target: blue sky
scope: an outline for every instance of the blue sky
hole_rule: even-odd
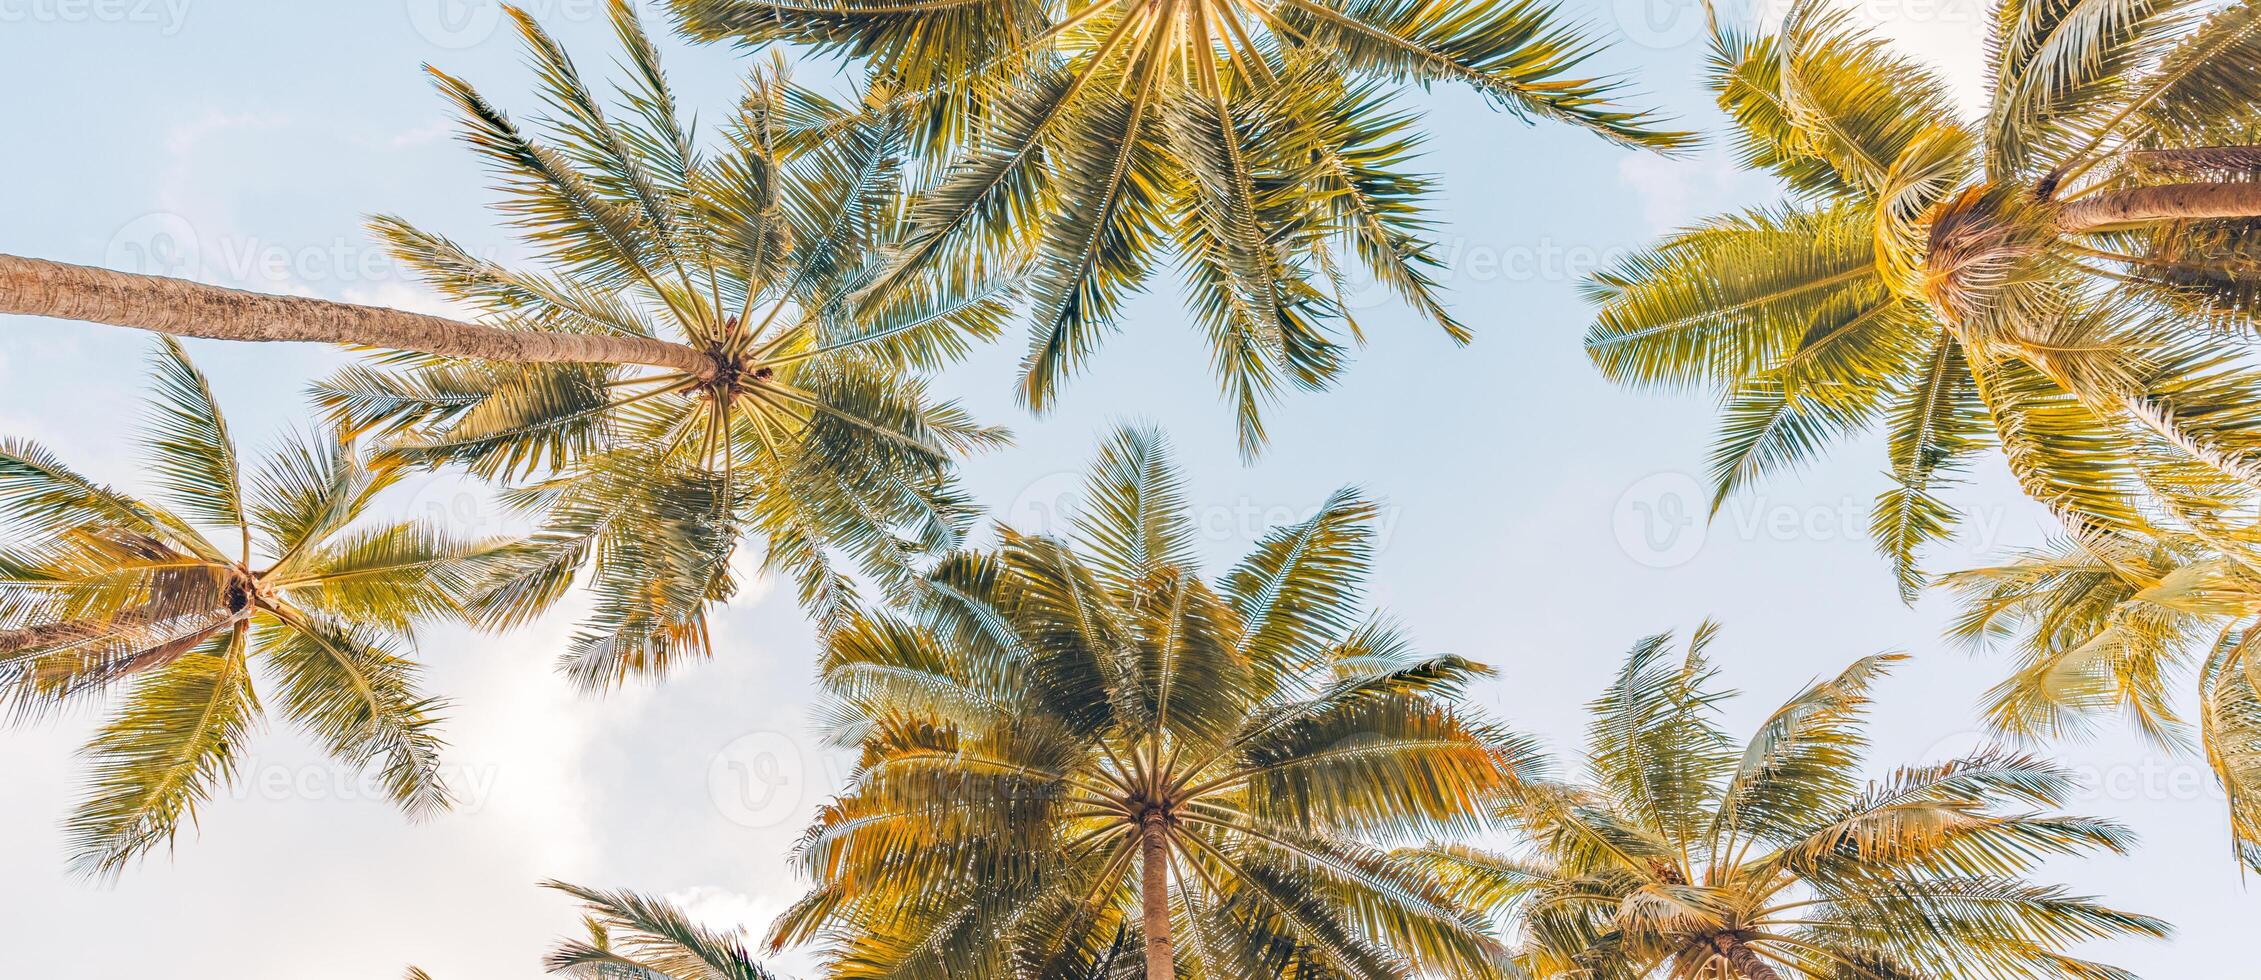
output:
[[[1903,607],[1865,537],[1866,503],[1883,484],[1881,446],[1865,439],[1813,469],[1764,482],[1705,526],[1695,491],[1714,409],[1703,396],[1621,392],[1599,381],[1583,357],[1577,276],[1664,229],[1773,195],[1714,150],[1678,162],[1637,155],[1555,127],[1528,127],[1457,90],[1408,95],[1424,109],[1450,299],[1478,339],[1464,349],[1371,292],[1360,316],[1371,341],[1336,391],[1292,396],[1271,413],[1272,451],[1243,466],[1200,348],[1166,279],[1141,300],[1052,416],[1030,419],[1009,396],[1019,343],[991,346],[937,382],[1019,443],[968,465],[967,481],[996,515],[1025,528],[1058,519],[1095,437],[1118,418],[1158,422],[1177,443],[1212,569],[1222,568],[1269,524],[1299,518],[1337,486],[1354,483],[1385,502],[1375,599],[1426,645],[1498,666],[1476,697],[1492,712],[1566,750],[1576,746],[1581,707],[1640,635],[1721,620],[1720,665],[1745,694],[1728,712],[1745,727],[1809,679],[1879,650],[1915,654],[1880,690],[1873,768],[1958,754],[1980,744],[1971,707],[2004,663],[1942,642],[1945,603]],[[573,610],[506,638],[434,630],[421,645],[432,688],[455,701],[448,733],[464,810],[412,826],[284,726],[255,743],[243,786],[203,809],[201,830],[109,886],[66,877],[59,821],[76,793],[74,751],[96,716],[88,711],[0,737],[9,795],[0,812],[1,972],[9,975],[382,978],[415,961],[441,978],[533,978],[547,941],[574,928],[567,902],[533,887],[543,877],[674,894],[714,923],[760,926],[800,888],[785,853],[812,809],[836,788],[845,763],[810,736],[812,643],[787,591],[756,585],[716,623],[718,658],[667,683],[589,701],[548,672]],[[204,279],[225,285],[445,311],[367,243],[363,215],[396,212],[502,258],[516,253],[486,213],[485,179],[417,68],[427,61],[474,80],[500,105],[532,113],[519,52],[486,0],[305,4],[202,0],[0,0],[0,86],[11,92],[0,170],[0,251]],[[2200,757],[2162,753],[2111,727],[2061,754],[2093,778],[2077,809],[2130,821],[2145,841],[2135,856],[2053,864],[2044,876],[2179,924],[2178,939],[2093,951],[2154,977],[2230,970],[2237,928],[2261,913],[2228,856],[2221,803]],[[134,444],[147,335],[105,327],[0,317],[0,435],[43,441],[98,478],[136,488]],[[1575,15],[1622,40],[1602,63],[1637,73],[1636,88],[1707,131],[1719,124],[1696,82],[1703,52],[1692,7],[1677,0],[1570,0]],[[344,361],[323,348],[192,344],[249,452],[302,425],[304,386]],[[1870,0],[1858,10],[1970,91],[1979,78],[1980,0]],[[1991,466],[1961,492],[1974,526],[1939,567],[2041,540],[2044,523]],[[683,102],[718,116],[735,92],[744,54],[669,41],[666,54]],[[474,485],[440,477],[399,488],[385,504],[494,531],[505,524]],[[541,0],[528,6],[593,70],[610,63],[610,42],[594,0]]]

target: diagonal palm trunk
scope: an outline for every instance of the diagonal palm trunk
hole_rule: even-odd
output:
[[[392,309],[243,291],[187,281],[0,254],[0,312],[94,322],[190,337],[245,341],[300,341],[362,346],[495,361],[607,363],[667,368],[706,379],[717,373],[715,361],[693,347],[649,337],[509,330]]]
[[[1160,812],[1150,812],[1144,820],[1142,832],[1141,878],[1142,922],[1146,961],[1145,980],[1175,980],[1174,949],[1171,935],[1168,899],[1169,848],[1166,820]]]
[[[2261,216],[2261,182],[2210,182],[2166,184],[2099,193],[2068,203],[2056,217],[2059,230],[2074,233],[2149,222],[2197,219],[2244,218]]]
[[[2231,145],[2133,151],[2126,154],[2127,161],[2137,170],[2146,174],[2186,176],[2197,174],[2232,174],[2261,172],[2261,146]]]

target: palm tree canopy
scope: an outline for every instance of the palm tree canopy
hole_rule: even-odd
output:
[[[112,875],[147,851],[168,844],[216,789],[232,785],[243,746],[271,702],[347,766],[376,768],[387,795],[414,817],[448,806],[436,727],[445,703],[419,690],[417,666],[402,652],[416,623],[457,613],[511,559],[513,542],[460,540],[432,519],[373,524],[361,520],[373,497],[399,479],[398,469],[373,468],[342,438],[309,436],[287,445],[248,476],[208,384],[176,341],[165,338],[156,352],[148,466],[158,497],[147,501],[93,482],[38,445],[0,442],[0,696],[20,715],[36,715],[122,687],[114,711],[87,746],[91,784],[66,824],[78,868]],[[254,690],[255,664],[273,687],[264,700]]]
[[[1460,687],[1485,669],[1460,657],[1419,655],[1397,629],[1359,613],[1359,592],[1370,562],[1370,505],[1344,490],[1307,520],[1272,532],[1214,587],[1194,572],[1195,529],[1161,436],[1130,428],[1104,443],[1069,541],[1003,532],[996,550],[950,556],[917,586],[904,616],[870,615],[835,634],[822,666],[837,703],[840,737],[862,748],[849,790],[823,810],[798,850],[815,888],[774,927],[778,946],[822,939],[833,975],[851,977],[1005,976],[1386,977],[1430,969],[1461,976],[1505,967],[1505,951],[1475,914],[1379,846],[1481,827],[1485,800],[1515,777],[1526,747],[1456,702]]]
[[[542,885],[573,897],[582,904],[584,936],[559,942],[542,963],[551,975],[589,980],[777,980],[776,976],[754,961],[737,933],[722,931],[699,924],[683,908],[662,898],[626,890],[600,890],[550,880]],[[433,980],[429,974],[413,965],[405,972],[405,980]]]
[[[2132,835],[2112,822],[2053,813],[2076,787],[2070,771],[2035,757],[1991,749],[1950,761],[1904,766],[1865,786],[1858,774],[1867,746],[1862,727],[1872,685],[1898,656],[1871,656],[1798,692],[1739,745],[1717,724],[1719,706],[1728,696],[1703,652],[1715,629],[1706,623],[1678,657],[1668,634],[1637,643],[1609,689],[1591,703],[1585,778],[1578,782],[1533,781],[1510,797],[1505,809],[1529,844],[1528,854],[1509,856],[1456,847],[1417,851],[1405,856],[1452,878],[1455,895],[1521,916],[1525,938],[1519,962],[1534,976],[1624,980],[1649,977],[1696,978],[2130,977],[2124,971],[2074,958],[2065,951],[2079,942],[2127,936],[2165,936],[2167,925],[2030,881],[2026,874],[2047,858],[2098,850],[2123,852]]]
[[[465,139],[491,166],[507,199],[497,209],[545,266],[540,272],[507,268],[394,216],[371,225],[396,256],[448,297],[504,328],[635,337],[669,336],[704,353],[710,369],[698,372],[597,363],[515,363],[395,354],[395,368],[352,367],[317,388],[317,397],[341,427],[387,433],[390,456],[421,465],[455,464],[509,483],[504,502],[540,513],[545,524],[510,575],[476,606],[483,622],[498,629],[524,623],[561,595],[592,560],[596,608],[564,658],[567,671],[592,689],[660,671],[707,649],[704,611],[736,590],[730,558],[741,538],[760,536],[764,566],[793,574],[805,601],[829,622],[853,601],[852,571],[894,582],[919,554],[952,547],[972,512],[948,474],[952,457],[1004,439],[951,404],[933,404],[911,372],[951,360],[969,340],[995,333],[1015,282],[969,263],[896,280],[869,303],[846,302],[878,274],[878,244],[897,234],[899,162],[906,117],[879,104],[843,105],[790,82],[779,65],[755,71],[716,148],[705,148],[681,113],[630,2],[609,5],[627,76],[610,111],[562,48],[524,11],[512,12],[532,59],[543,104],[537,132],[523,128],[458,77],[431,72],[465,120]]]
[[[1988,693],[1987,720],[1997,730],[2014,737],[2038,740],[2086,736],[2101,718],[2116,714],[2163,748],[2182,746],[2195,733],[2227,799],[2232,848],[2243,865],[2261,872],[2261,682],[2261,653],[2255,653],[2254,626],[2261,621],[2261,539],[2250,525],[2202,524],[2194,531],[2083,535],[2014,556],[2000,565],[1958,571],[1944,580],[1965,605],[1954,632],[1974,645],[2013,639],[2017,670]],[[2171,686],[2197,667],[2196,718],[2184,717]]]
[[[1964,119],[1943,82],[1816,0],[1804,0],[1772,34],[1717,29],[1709,76],[1743,164],[1775,174],[1791,192],[1785,203],[1711,219],[1633,255],[1588,283],[1600,311],[1585,340],[1594,362],[1609,379],[1633,386],[1700,386],[1721,392],[1724,410],[1710,468],[1718,500],[1871,427],[1886,430],[1891,486],[1875,500],[1871,531],[1911,597],[1920,584],[1919,550],[1953,533],[1960,513],[1942,495],[1980,451],[1999,448],[2025,492],[2077,527],[2134,529],[2161,507],[2209,508],[2261,488],[2261,378],[2220,331],[2251,328],[2256,267],[2246,252],[2261,208],[2241,217],[2151,218],[2113,227],[2067,217],[2096,201],[2129,212],[2146,195],[2198,193],[2167,181],[2212,168],[2251,175],[2259,154],[2172,155],[2209,140],[2261,138],[2261,7],[2169,0],[1997,3],[1988,48],[1990,86],[1981,118]]]
[[[1391,94],[1400,87],[1463,83],[1519,119],[1564,122],[1624,145],[1673,150],[1690,136],[1660,128],[1656,115],[1617,103],[1618,82],[1589,74],[1596,39],[1561,22],[1546,3],[1412,0],[1171,0],[1167,2],[1015,0],[860,0],[804,5],[756,0],[673,0],[685,31],[698,38],[746,43],[795,42],[868,60],[874,86],[917,115],[917,148],[940,172],[914,203],[913,228],[883,281],[972,256],[1033,257],[1032,330],[1020,394],[1030,407],[1044,411],[1117,323],[1125,300],[1175,257],[1226,396],[1235,406],[1245,453],[1264,443],[1260,408],[1287,384],[1323,388],[1343,369],[1345,335],[1362,336],[1339,297],[1349,256],[1458,341],[1470,334],[1443,306],[1424,204],[1430,181],[1407,169],[1420,137]]]

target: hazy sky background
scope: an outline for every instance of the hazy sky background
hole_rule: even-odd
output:
[[[1300,518],[1337,486],[1354,482],[1386,502],[1374,597],[1428,646],[1497,664],[1480,703],[1565,750],[1574,749],[1588,700],[1640,635],[1722,620],[1717,661],[1745,695],[1728,712],[1741,731],[1812,677],[1879,650],[1915,653],[1880,690],[1871,769],[1959,754],[1979,745],[1971,707],[2005,662],[1943,643],[1944,602],[1903,608],[1865,536],[1867,502],[1885,483],[1877,439],[1736,499],[1708,528],[1669,520],[1694,516],[1713,406],[1704,396],[1635,395],[1601,383],[1583,356],[1577,278],[1618,251],[1699,216],[1771,199],[1770,181],[1737,172],[1718,148],[1679,162],[1637,155],[1558,127],[1528,127],[1456,89],[1421,94],[1452,302],[1479,337],[1465,350],[1376,294],[1359,313],[1371,340],[1337,391],[1293,396],[1271,414],[1272,451],[1246,466],[1168,280],[1139,302],[1054,416],[1032,420],[1009,397],[1019,339],[992,346],[939,383],[1020,440],[965,471],[992,513],[1025,528],[1057,520],[1096,435],[1122,417],[1162,423],[1180,450],[1214,572],[1269,525]],[[451,698],[451,759],[464,807],[413,826],[285,725],[269,727],[248,753],[242,786],[202,809],[201,828],[108,886],[67,877],[59,823],[78,790],[74,757],[95,712],[0,735],[0,976],[280,979],[393,977],[413,961],[443,980],[532,979],[549,940],[576,929],[568,901],[534,887],[545,877],[672,894],[711,922],[759,928],[802,887],[787,852],[816,805],[838,788],[844,760],[810,735],[810,634],[786,590],[757,584],[716,621],[717,658],[664,684],[583,700],[549,671],[576,609],[506,638],[435,629],[420,644],[430,689]],[[518,253],[484,210],[486,179],[417,69],[427,61],[469,78],[524,120],[535,112],[518,46],[485,0],[306,4],[162,0],[0,0],[1,251],[361,302],[444,310],[366,242],[361,216],[392,211],[499,257]],[[2092,951],[2150,976],[2251,975],[2242,940],[2261,910],[2230,858],[2220,798],[2199,756],[2162,754],[2116,728],[2061,753],[2092,777],[2077,810],[2128,820],[2144,837],[2134,857],[2058,862],[2042,876],[2178,923],[2179,938]],[[40,440],[95,477],[133,488],[147,334],[82,324],[0,317],[0,435]],[[1720,121],[1696,81],[1704,52],[1696,8],[1679,0],[1570,0],[1578,17],[1623,40],[1598,63],[1639,73],[1634,87],[1707,131]],[[344,359],[323,348],[192,343],[248,456],[304,423],[303,390]],[[1859,12],[1944,69],[1968,96],[1980,79],[1982,0],[1873,0]],[[1957,494],[1975,518],[1942,569],[2040,539],[2045,525],[1992,464]],[[735,94],[745,54],[668,40],[666,54],[683,104],[717,120]],[[473,485],[437,478],[396,489],[384,505],[498,531],[504,525]],[[612,64],[611,40],[593,0],[538,0],[530,6],[594,74]],[[788,974],[807,968],[805,952],[776,959]],[[803,79],[844,79],[811,65]]]

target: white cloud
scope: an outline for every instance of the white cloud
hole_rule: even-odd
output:
[[[1629,154],[1619,161],[1618,175],[1622,183],[1635,193],[1643,219],[1658,233],[1683,228],[1699,220],[1764,196],[1772,183],[1767,177],[1742,170],[1724,151],[1716,150],[1695,158],[1673,159],[1651,154]]]
[[[290,125],[290,118],[276,112],[234,112],[212,109],[201,114],[176,122],[166,129],[165,144],[167,163],[159,178],[158,201],[162,210],[178,213],[191,218],[198,202],[208,200],[209,196],[194,180],[195,170],[202,146],[208,140],[232,130],[247,129],[270,130]]]
[[[454,126],[448,119],[440,118],[423,125],[391,135],[383,139],[380,144],[386,148],[398,150],[426,145],[441,139],[454,132]]]
[[[770,924],[790,904],[787,900],[765,896],[754,896],[715,886],[701,885],[667,893],[662,897],[684,911],[694,922],[713,930],[742,934],[751,944],[757,942]]]
[[[399,281],[384,281],[362,286],[349,286],[340,291],[337,297],[346,302],[396,309],[442,317],[463,320],[475,318],[475,312],[420,285]]]
[[[1982,104],[1984,89],[1984,46],[1993,7],[1991,0],[1831,0],[1832,7],[1848,12],[1857,24],[1871,28],[1891,41],[1891,50],[1933,68],[1947,81],[1967,112],[1976,112]],[[1794,0],[1742,0],[1740,21],[1731,12],[1726,15],[1731,22],[1777,26]]]

